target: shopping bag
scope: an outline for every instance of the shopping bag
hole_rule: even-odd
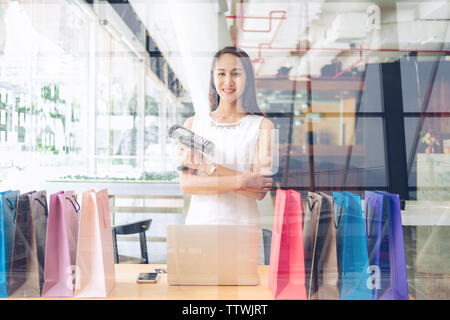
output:
[[[15,227],[12,256],[9,291],[9,297],[40,297],[44,279],[43,274],[44,268],[47,221],[48,212],[46,196],[46,191],[41,191],[37,192],[33,191],[25,194],[20,194],[18,198],[15,221]]]
[[[369,227],[367,230],[367,237],[372,239],[369,243],[369,252],[374,252],[373,268],[377,271],[379,280],[375,282],[374,295],[374,299],[387,300],[409,300],[407,277],[405,254],[399,196],[386,192],[377,191],[375,192],[366,192],[366,223]],[[377,228],[372,226],[377,224]],[[375,243],[373,239],[377,239]]]
[[[0,297],[4,298],[8,296],[8,289],[10,281],[11,257],[15,226],[14,220],[16,209],[17,197],[20,191],[5,191],[0,194]]]
[[[7,297],[6,277],[6,273],[5,271],[6,267],[5,254],[5,241],[4,228],[5,230],[3,219],[3,195],[11,191],[9,190],[4,192],[0,193],[0,298],[3,298]]]
[[[378,300],[378,292],[382,287],[386,288],[386,279],[389,281],[390,274],[389,257],[380,260],[380,251],[384,256],[389,254],[389,244],[387,235],[389,232],[389,224],[386,223],[386,210],[383,210],[383,195],[372,191],[365,191],[365,223],[369,260],[371,279],[369,285],[373,291],[373,299]]]
[[[80,207],[76,199],[74,191],[61,191],[50,196],[50,204],[47,228],[46,251],[45,257],[44,280],[44,284],[42,292],[42,297],[72,297],[74,294],[75,282],[74,282],[79,221],[79,213]]]
[[[292,190],[284,190],[278,189],[276,193],[276,200],[273,225],[268,285],[275,299],[291,299],[306,300],[304,253],[302,229],[303,227],[303,212],[300,194]]]
[[[336,239],[334,225],[332,198],[324,193],[317,193],[309,192],[303,223],[303,231],[305,262],[305,269],[306,287],[308,299],[312,300],[317,299],[324,300],[339,299],[338,278],[338,270],[336,250]]]
[[[115,271],[111,221],[110,217],[108,201],[108,194],[106,188],[97,192],[91,189],[82,193],[82,202],[80,214],[80,219],[77,250],[75,284],[75,297],[107,297],[110,293],[115,283]]]
[[[373,300],[372,291],[368,283],[370,279],[368,272],[370,272],[369,265],[366,236],[364,222],[362,212],[360,196],[349,192],[333,192],[333,198],[335,218],[336,238],[338,262],[340,281],[340,298],[343,300]]]

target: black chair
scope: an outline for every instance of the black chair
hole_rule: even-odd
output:
[[[140,259],[140,263],[145,264],[149,264],[148,256],[146,238],[145,233],[150,227],[152,219],[148,219],[150,220],[145,220],[123,225],[115,226],[112,227],[113,236],[113,240],[115,259],[115,264],[119,263],[119,257],[117,247],[117,235],[124,235],[135,234],[139,233],[140,239],[140,246],[142,259]]]
[[[264,263],[265,265],[269,265],[270,263],[270,257],[271,245],[272,235],[272,231],[267,229],[262,229],[263,238],[264,254]]]

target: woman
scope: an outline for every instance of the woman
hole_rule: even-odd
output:
[[[215,143],[215,161],[210,162],[183,146],[179,146],[178,153],[181,163],[190,169],[182,172],[180,181],[182,193],[192,194],[189,210],[186,219],[185,224],[257,224],[259,220],[256,200],[262,200],[272,185],[271,138],[274,127],[271,121],[264,117],[257,104],[254,75],[250,59],[244,51],[233,47],[226,47],[215,54],[211,68],[210,89],[209,96],[211,112],[207,114],[198,114],[185,120],[184,126],[204,138]]]

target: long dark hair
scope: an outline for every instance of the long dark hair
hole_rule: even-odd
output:
[[[251,61],[249,57],[246,52],[241,49],[234,47],[225,47],[217,52],[214,56],[211,67],[210,79],[209,96],[210,109],[212,111],[216,110],[219,104],[220,98],[215,87],[214,80],[214,72],[217,60],[221,55],[226,54],[231,54],[239,58],[244,68],[246,75],[246,86],[244,92],[242,96],[242,106],[246,114],[253,114],[265,116],[265,114],[259,109],[256,97],[255,80],[254,73]]]

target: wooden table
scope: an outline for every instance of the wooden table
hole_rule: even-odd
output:
[[[167,282],[167,274],[159,274],[157,283],[145,283],[137,284],[136,280],[140,272],[154,272],[155,268],[161,268],[166,269],[166,265],[148,264],[115,264],[116,279],[116,283],[109,297],[105,298],[82,299],[85,300],[185,300],[273,300],[273,296],[268,288],[268,276],[269,266],[258,266],[259,278],[259,284],[256,286],[169,286]],[[38,298],[14,298],[14,300],[68,300],[72,299],[81,300],[81,298],[51,298],[42,297]],[[8,298],[8,300],[13,300],[13,298]]]
[[[268,276],[269,266],[258,266],[259,280],[259,285],[255,286],[170,286],[167,282],[167,274],[160,274],[156,284],[147,283],[145,284],[137,284],[136,281],[139,272],[152,272],[157,268],[166,268],[166,265],[156,265],[116,264],[116,284],[108,299],[126,299],[141,300],[139,299],[152,300],[272,300],[273,298],[268,286]]]

